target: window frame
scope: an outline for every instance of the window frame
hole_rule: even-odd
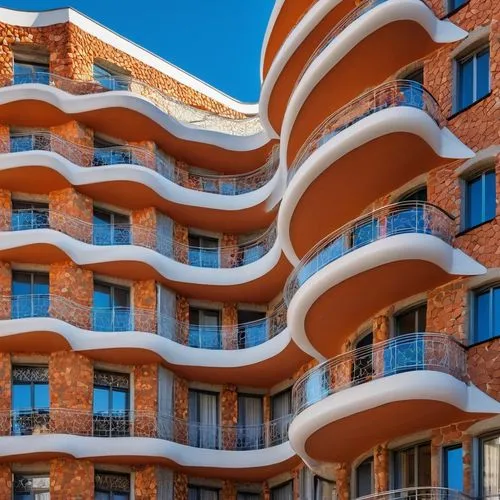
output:
[[[476,304],[477,296],[488,292],[489,296],[490,317],[488,320],[490,333],[493,331],[493,320],[494,316],[490,313],[494,310],[493,303],[493,290],[500,289],[500,282],[496,281],[472,290],[470,290],[469,311],[469,346],[476,345],[490,341],[500,337],[500,331],[498,335],[488,336],[487,338],[480,340],[477,339],[475,326],[477,314],[476,311]]]
[[[398,323],[400,318],[406,314],[413,313],[425,306],[426,311],[425,320],[426,321],[428,301],[426,299],[400,309],[394,312],[392,316],[392,328],[391,337],[396,338],[403,335],[409,335],[407,334],[403,334],[399,332],[399,328]],[[414,329],[416,330],[414,333],[425,333],[426,327],[423,332],[422,332],[417,328]],[[418,315],[415,318],[415,326],[417,326],[418,320]]]
[[[424,487],[429,487],[432,485],[423,485],[417,484],[416,486],[404,486],[400,484],[401,478],[401,472],[398,466],[398,457],[399,453],[404,452],[413,449],[415,454],[414,457],[415,458],[414,469],[415,479],[418,484],[418,474],[419,467],[418,452],[418,448],[422,446],[428,445],[431,450],[431,440],[427,441],[421,441],[398,448],[393,450],[392,457],[392,468],[393,472],[392,477],[393,489],[410,488]]]
[[[35,494],[42,493],[50,493],[50,472],[45,473],[41,472],[37,473],[25,472],[17,472],[13,471],[12,474],[12,498],[15,500],[17,497],[17,495],[24,495],[22,496],[29,495],[31,499],[36,499]],[[34,491],[26,492],[19,492],[21,491],[16,492],[15,487],[17,478],[24,478],[28,479],[39,478],[45,478],[49,480],[49,486],[47,490],[44,489],[40,491],[32,492]]]
[[[482,497],[484,497],[484,476],[483,472],[485,463],[483,449],[484,451],[484,442],[493,438],[498,438],[500,441],[500,430],[497,429],[478,436],[477,441],[477,459],[478,467],[477,469],[478,475],[477,479],[478,493],[480,492]]]
[[[443,473],[442,478],[443,487],[450,489],[447,478],[448,478],[449,466],[447,458],[447,451],[455,450],[460,448],[462,451],[462,485],[463,483],[463,443],[455,443],[455,444],[444,446],[442,449],[442,454],[441,461]]]
[[[294,479],[290,479],[274,486],[275,487],[270,488],[270,500],[271,500],[275,499],[273,493],[282,488],[288,487],[290,484],[292,489],[292,494],[294,493],[293,480]]]
[[[206,491],[217,493],[217,498],[220,499],[221,492],[221,488],[211,486],[207,486],[192,484],[188,484],[188,498],[190,498],[190,490],[195,490],[196,494],[197,500],[201,500],[201,493],[205,492]]]
[[[474,171],[467,176],[462,177],[461,181],[462,185],[462,194],[461,199],[462,205],[460,213],[461,219],[461,233],[466,232],[476,228],[495,219],[496,215],[497,199],[497,191],[496,187],[497,181],[497,174],[494,164],[488,164],[482,168]],[[481,201],[482,205],[481,209],[483,216],[481,222],[473,225],[470,224],[469,215],[469,208],[471,205],[469,190],[470,183],[479,178],[483,179],[481,181],[482,196]],[[485,179],[487,175],[492,173],[494,177],[495,195],[495,213],[493,217],[488,219],[484,218],[486,202],[485,204],[486,197],[485,195],[486,189],[486,183]]]

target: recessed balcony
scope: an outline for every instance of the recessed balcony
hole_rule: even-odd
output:
[[[319,365],[308,372],[295,383],[293,391],[294,416],[290,429],[290,442],[301,458],[311,465],[327,462],[349,462],[378,443],[432,428],[441,427],[457,421],[484,418],[499,411],[500,404],[468,382],[466,349],[449,334],[415,333],[394,338],[339,355]]]
[[[150,150],[144,147],[127,145],[102,148],[87,147],[68,141],[56,134],[44,130],[29,133],[13,134],[0,142],[0,181],[5,188],[14,191],[45,193],[70,186],[77,186],[80,191],[95,199],[132,209],[154,206],[171,215],[178,222],[203,228],[226,232],[251,231],[270,223],[275,213],[266,207],[266,201],[276,188],[274,178],[278,161],[277,149],[274,150],[265,164],[253,172],[235,175],[202,174],[179,168],[174,158]]]
[[[54,294],[0,296],[0,350],[4,352],[32,352],[34,343],[38,346],[37,351],[49,353],[64,350],[83,352],[91,358],[107,362],[136,364],[161,363],[171,367],[181,376],[210,383],[226,383],[243,384],[251,380],[254,385],[267,387],[281,381],[283,377],[290,376],[309,358],[292,343],[286,327],[286,310],[283,304],[279,304],[263,319],[245,323],[210,326],[182,322],[171,316],[154,310],[134,307],[90,307]]]
[[[445,126],[445,121],[435,100],[419,83],[401,80],[386,83],[365,93],[332,115],[314,131],[295,158],[288,174],[288,186],[283,198],[278,218],[278,224],[284,252],[292,262],[296,262],[318,241],[324,237],[334,228],[339,227],[355,217],[374,201],[396,189],[418,176],[455,159],[472,157],[474,153],[457,139]],[[310,224],[312,218],[316,223]]]
[[[34,457],[38,459],[69,455],[105,461],[112,459],[122,463],[149,463],[153,460],[167,464],[175,464],[183,470],[190,471],[203,469],[205,476],[239,477],[251,479],[265,477],[265,473],[277,474],[295,465],[298,461],[288,442],[288,428],[291,416],[251,426],[236,425],[228,426],[191,422],[171,416],[145,411],[115,411],[103,413],[73,409],[48,408],[23,411],[0,411],[0,454],[3,459],[19,460]]]
[[[175,157],[189,163],[219,171],[234,173],[248,172],[265,163],[272,146],[267,135],[261,128],[259,116],[243,117],[234,111],[234,116],[224,116],[189,105],[140,81],[124,76],[115,76],[94,81],[79,81],[42,71],[15,73],[14,75],[0,78],[0,93],[1,97],[0,117],[4,123],[15,123],[19,126],[36,127],[48,127],[60,125],[75,120],[112,137],[119,137],[129,142],[153,141]]]
[[[326,359],[339,353],[346,336],[379,310],[407,297],[435,288],[457,276],[483,274],[485,268],[459,250],[453,248],[454,222],[444,211],[429,203],[415,201],[398,203],[383,207],[344,226],[325,238],[305,256],[290,276],[285,287],[285,300],[288,305],[288,320],[294,341],[306,352],[319,359]]]
[[[470,500],[474,498],[460,491],[441,487],[424,487],[411,487],[371,494],[358,498],[363,498],[363,500],[443,500]]]
[[[304,67],[287,105],[281,135],[288,148],[286,156],[289,165],[312,131],[331,114],[369,88],[380,84],[409,64],[425,57],[443,44],[458,41],[468,35],[465,31],[448,21],[440,21],[422,0],[366,0],[337,24],[316,48]]]

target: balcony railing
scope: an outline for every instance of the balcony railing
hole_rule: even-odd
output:
[[[196,348],[219,350],[237,350],[257,346],[273,338],[286,328],[286,310],[283,303],[279,303],[265,318],[253,322],[215,326],[211,327],[180,322],[173,317],[147,309],[123,307],[93,307],[80,304],[63,297],[51,294],[33,294],[27,295],[0,296],[0,319],[55,318],[82,329],[103,332],[136,331],[154,333],[180,344]]]
[[[13,85],[32,84],[38,84],[52,86],[74,95],[81,95],[98,94],[111,91],[127,91],[142,97],[179,122],[195,128],[210,130],[232,135],[243,136],[251,136],[262,132],[262,126],[258,116],[246,117],[241,119],[222,115],[195,107],[181,101],[143,82],[127,76],[116,76],[85,81],[66,78],[55,74],[41,71],[37,71],[30,73],[19,73],[9,77],[5,76],[0,79],[0,86],[5,87]]]
[[[462,381],[467,381],[467,368],[465,347],[448,334],[416,333],[401,336],[348,352],[335,357],[313,368],[297,380],[292,391],[293,408],[295,416],[312,405],[340,391],[375,380],[406,372],[427,370],[440,372],[449,374]]]
[[[0,138],[0,152],[7,153],[13,153],[33,151],[48,151],[57,153],[79,167],[107,167],[119,165],[132,165],[141,166],[155,171],[165,178],[174,183],[185,188],[208,193],[230,196],[239,195],[254,191],[266,185],[272,178],[276,171],[278,163],[278,148],[274,147],[267,161],[263,166],[252,172],[235,175],[204,174],[191,172],[176,165],[175,159],[164,154],[155,153],[144,147],[127,145],[102,148],[94,148],[81,145],[68,141],[57,135],[50,132],[41,130],[28,133],[19,133],[13,134],[7,139]]]
[[[421,85],[417,82],[404,80],[398,80],[383,84],[366,92],[336,111],[320,124],[307,139],[295,158],[288,175],[289,182],[303,164],[317,149],[339,133],[366,117],[382,110],[397,107],[410,107],[425,111],[440,127],[444,126],[445,120],[442,115],[438,104],[434,97]]]
[[[291,415],[257,425],[228,425],[206,424],[179,419],[169,415],[160,415],[154,412],[142,411],[115,411],[95,413],[91,411],[54,408],[0,411],[0,436],[20,436],[46,434],[61,434],[112,438],[117,437],[136,437],[161,439],[197,448],[243,451],[264,449],[284,443],[288,440],[288,427],[291,419]]]
[[[356,498],[358,500],[470,500],[472,497],[460,491],[439,487],[422,487],[405,488],[376,493]]]
[[[379,240],[402,234],[415,233],[435,236],[448,243],[452,242],[454,231],[453,219],[445,212],[439,208],[429,203],[417,201],[410,201],[397,203],[380,208],[367,215],[359,217],[327,236],[307,253],[289,277],[285,286],[285,299],[287,306],[298,289],[310,278],[330,263],[359,248]]]
[[[178,262],[197,267],[220,268],[232,268],[244,266],[262,258],[270,251],[276,240],[276,227],[275,222],[262,234],[241,244],[213,247],[196,247],[175,240],[161,233],[160,228],[156,229],[127,223],[119,223],[109,224],[88,222],[55,210],[41,207],[29,209],[13,209],[12,212],[4,210],[0,212],[0,220],[4,227],[10,226],[11,231],[19,231],[37,229],[54,229],[85,243],[101,246],[128,245],[135,245],[153,250]]]

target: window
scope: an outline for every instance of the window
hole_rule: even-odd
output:
[[[48,474],[43,475],[39,474],[14,474],[13,483],[13,500],[50,500],[50,479]]]
[[[219,489],[206,487],[189,485],[188,494],[188,500],[219,500]]]
[[[431,448],[430,443],[423,443],[396,452],[395,457],[395,474],[396,488],[431,487]]]
[[[423,67],[420,67],[409,73],[404,77],[404,80],[415,82],[421,85],[425,84],[424,83],[424,72]]]
[[[288,439],[288,432],[289,416],[292,412],[292,388],[289,388],[281,392],[271,396],[271,420],[275,421],[274,426],[276,430],[273,438],[269,444],[269,446],[282,443]]]
[[[477,291],[474,296],[473,303],[472,325],[473,335],[473,340],[475,343],[484,341],[496,337],[500,335],[500,314],[497,313],[500,311],[500,285],[496,285],[488,288]]]
[[[267,338],[267,323],[265,320],[266,316],[265,312],[242,310],[238,310],[238,348],[240,349],[252,347],[263,343]]]
[[[105,283],[95,282],[93,296],[93,329],[99,331],[128,331],[133,330],[133,324],[130,303],[130,289]]]
[[[270,494],[271,500],[289,500],[293,498],[293,481],[289,481],[281,485],[275,487],[270,490]]]
[[[427,303],[425,302],[397,314],[394,319],[395,327],[395,336],[397,336],[414,333],[424,333],[426,330],[426,325]]]
[[[485,96],[490,92],[490,80],[489,57],[490,59],[489,46],[476,51],[457,61],[457,85],[456,110],[459,111],[464,109]]]
[[[48,85],[50,81],[49,64],[22,62],[14,60],[14,85],[35,83]]]
[[[357,498],[362,496],[369,495],[373,492],[373,457],[369,457],[357,466],[356,471],[356,496]]]
[[[365,349],[368,347],[373,345],[373,332],[365,332],[356,343],[354,347],[356,350],[364,348],[362,351],[356,351],[354,362],[351,369],[351,379],[354,384],[362,383],[370,380],[373,374],[373,354],[371,349]]]
[[[130,497],[130,474],[122,474],[102,472],[96,471],[94,476],[95,494],[94,496],[95,500],[128,500]]]
[[[252,450],[262,448],[264,444],[263,414],[263,400],[261,396],[257,395],[238,394],[238,400],[237,404],[238,410],[238,436],[237,449],[243,449]]]
[[[444,483],[444,487],[458,491],[463,491],[463,470],[462,447],[460,444],[455,446],[447,447],[443,449]]]
[[[189,442],[190,446],[212,449],[218,449],[219,445],[218,425],[219,415],[219,404],[218,393],[195,390],[190,389],[188,399],[189,429]]]
[[[190,234],[189,237],[189,264],[194,266],[203,267],[215,268],[219,267],[219,240],[216,238]]]
[[[412,191],[411,191],[403,196],[399,199],[400,202],[411,201],[419,201],[426,202],[427,200],[427,188],[426,186],[422,186]]]
[[[259,493],[245,492],[237,492],[237,500],[259,500],[262,498],[260,494]]]
[[[465,185],[465,214],[464,229],[469,229],[495,218],[496,210],[496,176],[494,170],[487,170],[468,180]]]
[[[48,429],[49,421],[49,391],[48,366],[12,366],[12,408],[13,412],[12,421],[12,434],[17,435],[28,435],[34,433],[40,433]]]
[[[93,245],[127,245],[131,243],[131,228],[129,216],[95,208],[93,209]]]
[[[37,133],[23,129],[16,131],[15,129],[11,129],[10,137],[10,152],[14,153],[32,151],[51,151],[52,148],[50,136],[43,132]]]
[[[480,497],[485,498],[490,497],[497,498],[500,493],[500,437],[497,435],[482,438],[480,444],[480,462],[479,470],[483,472],[480,478]]]
[[[221,320],[220,315],[220,311],[190,307],[189,310],[189,346],[199,348],[216,349],[220,349],[222,345],[221,332],[220,326]]]
[[[452,12],[458,9],[467,3],[470,0],[448,0],[448,12]]]
[[[35,229],[49,228],[49,221],[48,204],[35,202],[12,200],[12,212],[11,227],[13,231],[18,231],[22,230]]]
[[[135,158],[131,149],[127,147],[105,139],[96,135],[94,138],[94,147],[93,166],[105,166],[123,164],[139,164]]]
[[[110,90],[129,90],[129,77],[125,75],[113,71],[96,64],[93,64],[93,76],[94,80],[101,84],[105,89]]]
[[[93,400],[94,428],[94,435],[104,437],[129,436],[129,420],[128,411],[130,407],[130,382],[128,374],[108,372],[95,370],[94,375]]]
[[[47,273],[27,272],[16,271],[12,273],[12,295],[11,314],[13,319],[32,317],[47,317],[49,312],[49,276]]]

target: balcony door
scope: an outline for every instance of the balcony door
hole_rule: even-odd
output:
[[[35,317],[48,317],[49,313],[49,277],[48,273],[29,272],[14,271],[12,274],[12,319]]]
[[[374,477],[373,474],[373,457],[369,457],[359,464],[356,469],[356,497],[358,498],[363,496],[372,494],[373,492]]]
[[[20,231],[25,230],[49,228],[49,219],[48,204],[35,202],[12,200],[12,210],[11,227],[13,231]]]
[[[218,393],[190,389],[188,400],[189,428],[189,442],[190,446],[212,449],[219,449],[219,435],[218,431],[219,413],[219,397]]]
[[[216,310],[189,307],[189,346],[193,347],[211,349],[220,349],[222,344],[220,324],[221,320],[220,315],[220,311]]]
[[[288,439],[288,434],[289,416],[292,412],[292,392],[291,387],[281,392],[271,396],[271,420],[272,422],[270,426],[268,445],[271,446],[281,443]]]
[[[267,322],[265,321],[266,313],[260,311],[238,310],[238,348],[240,349],[247,348],[262,344],[267,338]]]
[[[395,485],[397,489],[423,487],[431,487],[431,447],[430,443],[422,443],[397,451],[395,454],[394,471],[395,469]]]
[[[49,65],[37,62],[19,61],[15,59],[14,62],[14,85],[23,84],[31,84],[35,83],[48,85],[50,81]]]
[[[127,331],[133,329],[130,305],[130,289],[123,287],[99,282],[95,282],[93,296],[93,329],[97,331]]]
[[[353,385],[361,384],[370,380],[373,375],[373,352],[371,348],[373,344],[373,331],[368,331],[359,338],[354,347],[355,351],[352,369],[352,376],[351,378]]]
[[[15,473],[13,479],[13,500],[50,500],[50,478],[48,474],[19,474]]]
[[[257,395],[238,394],[238,449],[259,449],[264,446],[265,436],[263,425],[263,400],[261,396]]]
[[[189,264],[195,266],[202,267],[215,268],[219,267],[219,240],[216,238],[190,234],[189,237]]]
[[[126,215],[94,208],[93,215],[93,245],[129,245],[131,242],[131,228],[129,216]]]

